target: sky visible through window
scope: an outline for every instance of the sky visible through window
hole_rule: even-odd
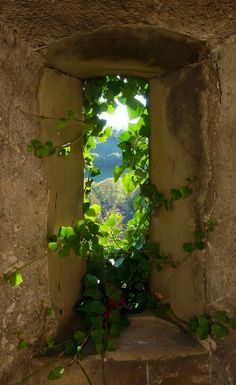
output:
[[[113,131],[113,135],[104,142],[103,143],[97,142],[96,150],[91,152],[95,154],[95,163],[101,170],[101,174],[93,178],[95,182],[99,182],[109,178],[113,178],[113,170],[115,165],[119,164],[119,161],[121,161],[121,150],[117,146],[118,140],[118,136],[124,131],[128,129],[129,123],[136,123],[138,119],[130,120],[127,111],[127,107],[116,100],[117,107],[116,107],[115,111],[111,114],[104,112],[99,115],[100,118],[107,121],[106,125],[112,127]],[[146,99],[140,95],[137,95],[136,98],[138,100],[146,107]]]

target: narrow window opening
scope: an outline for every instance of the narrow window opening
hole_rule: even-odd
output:
[[[99,212],[98,218],[104,223],[112,217],[115,222],[118,241],[126,237],[127,231],[132,225],[137,210],[140,185],[149,179],[148,120],[147,100],[148,84],[146,80],[116,76],[106,77],[86,80],[83,85],[84,116],[85,122],[84,130],[85,134],[84,143],[85,177],[85,216],[87,207],[97,208]],[[90,208],[89,214],[93,213]]]

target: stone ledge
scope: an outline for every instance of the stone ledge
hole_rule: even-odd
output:
[[[120,340],[120,348],[115,352],[106,353],[105,360],[105,371],[106,385],[210,385],[210,373],[209,356],[208,352],[195,343],[193,340],[184,334],[174,325],[159,319],[152,315],[140,315],[130,317],[131,324],[123,333]],[[74,364],[70,366],[70,359],[62,359],[59,365],[66,366],[65,375],[55,383],[58,385],[87,385],[88,383],[84,375],[78,365]],[[91,379],[93,385],[102,385],[102,370],[101,359],[99,355],[94,355],[88,357],[82,361],[84,367]],[[47,380],[47,375],[49,368],[39,373],[31,379],[30,385],[48,385],[52,382]],[[32,370],[33,371],[38,369],[50,360],[49,358],[34,359]]]

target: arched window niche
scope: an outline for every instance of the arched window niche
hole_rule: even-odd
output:
[[[150,229],[152,239],[160,242],[162,250],[178,259],[183,257],[182,243],[191,240],[195,226],[202,214],[202,199],[204,192],[205,152],[202,139],[206,122],[207,108],[204,100],[205,96],[207,67],[202,62],[208,52],[205,43],[179,34],[148,26],[134,26],[106,27],[93,32],[60,40],[50,45],[44,50],[45,64],[39,91],[39,105],[40,115],[57,117],[69,109],[75,109],[82,118],[82,93],[81,80],[111,74],[140,77],[148,79],[150,84],[150,117],[151,127],[150,150],[150,175],[152,182],[156,184],[161,191],[168,192],[170,188],[181,185],[187,176],[194,175],[198,178],[194,188],[194,194],[190,198],[176,202],[172,212],[161,211],[158,216],[153,218]],[[48,207],[48,235],[55,233],[61,225],[71,225],[73,219],[82,217],[83,185],[83,168],[82,149],[78,145],[77,150],[68,158],[51,157],[47,162],[49,200]],[[204,306],[204,266],[201,255],[196,253],[194,257],[184,263],[177,269],[168,269],[160,274],[154,271],[150,282],[152,290],[161,292],[165,300],[171,303],[177,314],[184,319],[203,310]],[[55,255],[49,257],[49,274],[52,305],[59,327],[67,323],[73,313],[73,307],[79,296],[80,286],[80,278],[85,270],[84,263],[77,256],[61,259]],[[41,140],[52,139],[57,145],[71,140],[80,134],[80,126],[71,124],[68,130],[61,131],[60,136],[52,120],[42,120],[41,125]]]

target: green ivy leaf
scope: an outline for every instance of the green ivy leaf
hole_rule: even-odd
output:
[[[49,349],[53,348],[55,343],[55,340],[53,338],[49,338],[47,341],[47,345]]]
[[[189,325],[192,331],[195,332],[198,327],[198,322],[197,317],[193,317],[190,319],[190,323]]]
[[[195,242],[195,247],[199,250],[203,250],[206,246],[205,242],[203,241],[199,241]]]
[[[144,108],[144,106],[138,101],[134,99],[131,101],[132,100],[127,100],[127,110],[130,121],[131,120],[135,119],[141,116],[143,112]]]
[[[125,166],[121,165],[118,165],[117,167],[116,165],[113,171],[114,181],[116,182],[124,171],[125,170]]]
[[[21,273],[18,271],[16,271],[12,273],[8,279],[8,281],[9,285],[13,287],[21,285],[23,283],[23,279]]]
[[[90,202],[85,202],[83,205],[83,213],[85,214],[88,210],[90,206]]]
[[[225,312],[221,311],[216,311],[215,318],[217,322],[221,324],[225,324],[229,323],[229,319],[226,314]]]
[[[91,210],[94,210],[96,215],[100,215],[101,213],[101,206],[97,204],[92,204],[90,207]]]
[[[123,133],[119,135],[118,140],[122,142],[123,141],[129,141],[130,137],[131,139],[132,134],[130,132],[126,131],[123,131],[125,132],[121,132]]]
[[[94,315],[103,315],[106,310],[106,309],[102,302],[95,300],[91,300],[91,301],[84,303],[79,307],[79,310],[87,314]]]
[[[183,244],[183,250],[187,253],[191,253],[195,248],[195,244],[194,246],[191,242],[187,242]]]
[[[52,308],[46,308],[45,311],[45,316],[49,317],[52,316],[53,316],[53,312]]]
[[[58,121],[58,125],[57,123],[58,129],[62,129],[66,128],[68,123],[68,119],[65,117],[61,117]]]
[[[92,287],[85,289],[83,292],[83,297],[90,297],[94,299],[101,299],[101,293],[97,287]]]
[[[200,340],[204,340],[208,338],[209,332],[208,333],[208,328],[204,327],[198,327],[195,332],[196,337],[200,339]]]
[[[73,336],[75,340],[78,345],[82,345],[86,337],[85,333],[81,331],[77,330],[79,331],[75,331],[73,335]]]
[[[95,349],[97,354],[101,354],[104,350],[104,346],[102,342],[98,342],[100,343],[95,343]]]
[[[66,232],[66,227],[65,226],[61,226],[58,233],[58,237],[61,241],[62,240],[65,238]]]
[[[207,226],[207,233],[210,233],[214,231],[217,224],[217,223],[213,221],[210,221],[208,222],[206,228]]]
[[[20,340],[17,346],[17,350],[20,350],[18,351],[23,350],[28,346],[25,340]]]
[[[133,180],[133,176],[132,175],[127,173],[127,174],[124,175],[122,179],[123,184],[126,192],[132,192],[136,189],[136,185]]]
[[[94,209],[90,207],[87,211],[85,215],[85,218],[89,217],[91,219],[96,217],[96,213],[95,209]]]
[[[71,227],[69,226],[65,228],[65,238],[69,239],[71,237],[75,235],[74,229]]]
[[[51,251],[56,251],[58,246],[57,242],[49,242],[48,245],[48,249]]]
[[[117,219],[117,217],[115,213],[113,212],[112,212],[105,223],[105,225],[111,227],[115,226]]]
[[[91,177],[94,177],[101,174],[100,169],[96,167],[93,167],[91,170]]]
[[[84,285],[87,287],[97,287],[98,282],[98,278],[94,275],[90,274],[86,274],[83,279]]]
[[[198,320],[199,326],[205,328],[209,328],[209,325],[210,321],[208,315],[204,314],[199,316],[198,315]]]
[[[64,373],[64,368],[62,367],[56,367],[50,371],[47,377],[49,381],[50,380],[56,380],[61,378]]]
[[[103,326],[103,318],[102,316],[99,316],[95,317],[90,317],[89,320],[90,322],[92,327],[96,329],[101,329]]]
[[[228,331],[228,330],[224,325],[215,323],[215,324],[212,325],[211,330],[212,335],[215,337],[221,338],[227,336],[229,332]]]
[[[59,257],[65,258],[63,257],[68,257],[70,253],[71,248],[70,245],[65,245],[61,250],[60,249],[58,253]]]
[[[91,336],[91,338],[95,344],[101,343],[103,339],[104,335],[104,329],[102,328],[101,328],[93,330],[90,334]]]
[[[118,347],[118,340],[115,338],[109,338],[107,342],[107,350],[110,351],[116,351]]]
[[[139,134],[143,137],[149,138],[150,134],[150,127],[147,125],[142,125],[140,129]]]
[[[69,146],[62,146],[59,150],[59,155],[62,156],[67,156],[69,155],[71,151],[71,147]]]
[[[40,158],[47,157],[49,154],[49,148],[46,144],[45,146],[40,147],[42,148],[37,149],[35,153],[37,157],[38,156]]]
[[[172,188],[170,192],[171,196],[172,199],[175,200],[181,199],[182,196],[180,191],[179,190],[179,189]]]
[[[120,324],[121,320],[121,315],[119,310],[112,310],[109,317],[109,323],[110,325],[115,324]]]
[[[190,196],[192,193],[192,189],[191,189],[187,186],[183,186],[179,188],[179,192],[180,192],[182,198],[186,198]]]
[[[121,333],[121,325],[117,324],[112,324],[110,328],[110,329],[109,333],[111,337],[115,338],[119,338],[119,337]]]
[[[204,233],[200,230],[196,230],[194,233],[194,237],[197,242],[203,241],[202,240],[204,237]]]
[[[230,327],[234,330],[236,330],[236,320],[230,319],[229,322]]]
[[[64,345],[64,349],[67,356],[73,356],[75,355],[77,351],[77,346],[76,348],[74,344],[70,342],[66,342]]]

